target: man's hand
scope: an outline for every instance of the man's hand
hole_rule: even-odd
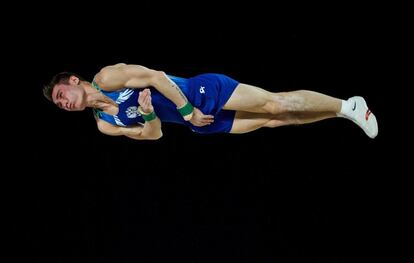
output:
[[[154,109],[152,103],[151,94],[150,89],[144,89],[144,90],[139,92],[138,102],[142,109],[144,113],[148,114],[154,111]]]
[[[195,126],[201,127],[202,126],[208,125],[214,122],[214,116],[212,115],[204,115],[200,110],[195,107],[194,108],[194,109],[192,117],[189,121]]]

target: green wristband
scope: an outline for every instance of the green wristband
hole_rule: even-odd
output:
[[[143,114],[141,115],[143,119],[147,122],[151,121],[157,118],[157,117],[154,111],[148,114]]]
[[[151,111],[153,112],[146,114],[148,113],[145,113],[141,107],[140,105],[138,108],[138,111],[141,115],[143,119],[147,122],[154,120],[157,116],[156,117],[155,111]]]
[[[194,108],[193,107],[190,102],[187,102],[184,106],[178,109],[178,110],[182,116],[184,116],[188,115],[192,113]]]

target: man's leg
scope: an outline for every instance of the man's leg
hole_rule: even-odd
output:
[[[249,112],[237,111],[235,117],[230,133],[237,133],[237,134],[250,132],[258,129],[264,127],[273,128],[288,125],[296,125],[314,122],[329,118],[336,117],[336,115],[328,112],[324,114],[322,113],[299,113],[293,115],[289,113],[283,113],[275,115],[267,113],[255,113]]]
[[[259,113],[279,114],[288,112],[292,113],[297,112],[327,112],[338,113],[341,108],[341,100],[319,93],[313,91],[301,90],[289,92],[283,92],[273,93],[257,87],[245,84],[239,84],[234,92],[222,109],[236,110]]]
[[[377,122],[375,117],[368,108],[365,100],[361,97],[352,97],[346,101],[313,91],[303,90],[273,93],[257,87],[245,84],[239,84],[234,92],[223,108],[224,109],[257,113],[266,113],[274,116],[269,119],[280,120],[280,116],[284,115],[284,122],[289,124],[293,122],[297,124],[311,122],[337,116],[344,117],[351,120],[363,129],[366,134],[371,138],[377,137],[378,129]]]

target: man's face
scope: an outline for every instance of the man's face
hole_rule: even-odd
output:
[[[65,84],[63,83],[55,85],[52,94],[52,99],[55,104],[60,108],[69,111],[80,111],[85,109],[84,96],[85,92],[79,85],[79,79],[75,77],[71,77],[69,80],[69,84]]]

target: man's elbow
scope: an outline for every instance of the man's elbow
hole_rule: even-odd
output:
[[[151,140],[155,140],[153,141],[158,140],[162,137],[162,134],[160,134],[160,135],[152,137],[152,138],[149,139]]]
[[[142,138],[148,140],[156,140],[160,139],[163,135],[161,131],[160,132],[149,134],[142,133],[144,134],[142,134]]]
[[[162,137],[162,133],[160,134],[154,135],[150,135],[142,134],[139,136],[137,136],[125,135],[129,138],[136,140],[157,140],[161,138]]]
[[[161,81],[166,79],[167,77],[167,76],[164,71],[152,70],[151,75],[151,79],[154,85],[155,84],[160,83]]]
[[[152,136],[150,140],[156,140],[160,139],[163,135],[163,134],[160,130],[160,132]]]

